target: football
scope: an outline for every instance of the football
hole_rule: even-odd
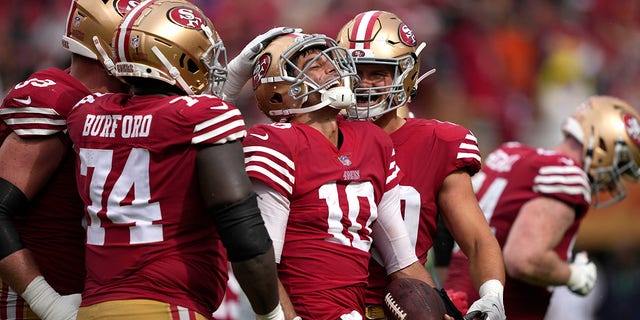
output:
[[[436,290],[425,282],[416,279],[404,278],[392,280],[385,289],[384,300],[384,306],[385,312],[389,320],[442,320],[446,312],[446,308],[440,296]]]

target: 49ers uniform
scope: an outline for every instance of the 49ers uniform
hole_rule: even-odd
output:
[[[49,136],[55,136],[68,145],[69,150],[50,180],[30,203],[28,213],[14,217],[13,221],[24,245],[32,252],[42,274],[50,285],[59,293],[64,295],[82,292],[85,275],[84,258],[84,238],[85,232],[82,225],[83,213],[82,201],[78,195],[74,174],[75,168],[74,154],[66,134],[66,118],[69,112],[78,101],[91,93],[84,85],[63,70],[52,68],[39,71],[33,74],[26,80],[15,85],[4,99],[0,108],[0,116],[6,126],[0,141],[4,140],[11,131],[25,139]],[[25,315],[27,308],[23,298],[3,283],[0,295],[0,318],[18,320],[33,317],[33,315]]]
[[[364,291],[367,281],[371,241],[371,226],[378,217],[377,207],[384,193],[397,186],[400,175],[395,162],[392,142],[384,132],[369,122],[349,122],[339,119],[338,126],[343,138],[341,147],[337,148],[317,130],[307,125],[294,123],[277,123],[253,126],[244,142],[246,168],[250,177],[265,184],[282,195],[290,204],[286,226],[274,225],[265,216],[265,222],[274,241],[279,277],[291,298],[297,313],[304,319],[334,320],[354,309],[364,315]],[[273,236],[273,229],[287,228],[282,239]]]
[[[437,203],[437,194],[445,178],[451,173],[458,170],[464,170],[473,176],[481,167],[481,157],[477,144],[477,140],[469,130],[454,123],[414,118],[408,118],[406,123],[390,135],[396,151],[396,161],[404,174],[400,184],[403,217],[419,260],[422,264],[426,263],[428,251],[433,246],[433,237],[436,232],[436,224],[438,212]],[[387,283],[385,270],[375,258],[370,260],[370,269],[369,284],[367,288],[367,304],[378,305],[382,304],[383,298],[383,291]]]
[[[113,300],[151,299],[183,307],[209,317],[221,302],[226,288],[227,274],[226,253],[210,215],[206,210],[200,195],[195,160],[199,148],[238,140],[246,135],[244,122],[238,109],[213,96],[133,96],[126,94],[97,94],[85,98],[71,113],[68,119],[69,132],[78,156],[78,189],[85,204],[87,220],[87,279],[83,296],[82,307]]]
[[[537,197],[547,197],[559,200],[574,208],[576,218],[555,249],[556,253],[563,259],[567,259],[571,253],[579,225],[588,210],[591,198],[589,182],[584,171],[574,160],[554,151],[530,147],[517,143],[508,143],[503,145],[488,156],[482,171],[473,178],[474,188],[486,218],[500,245],[504,245],[510,230],[522,206],[528,201]],[[545,287],[534,286],[507,276],[504,294],[505,309],[511,319],[543,319],[552,293]],[[468,274],[468,260],[459,249],[452,256],[444,288],[467,292],[469,302],[478,299],[478,293],[473,287]]]

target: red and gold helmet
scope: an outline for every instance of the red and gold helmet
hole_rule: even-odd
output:
[[[592,205],[599,207],[610,205],[623,199],[627,194],[621,177],[636,182],[640,177],[640,116],[636,110],[625,101],[611,96],[593,96],[584,102],[573,115],[564,122],[562,130],[564,134],[572,137],[583,144],[584,160],[583,166],[591,182],[593,201]]]
[[[258,54],[253,73],[253,83],[254,93],[259,107],[263,113],[274,121],[284,121],[296,114],[311,112],[327,106],[339,109],[347,108],[355,103],[355,98],[352,90],[358,79],[353,60],[345,49],[337,45],[336,41],[322,34],[313,34],[291,33],[274,39]],[[314,62],[325,58],[335,71],[335,78],[323,83],[318,83],[307,74],[309,68],[313,67]],[[317,49],[319,54],[300,68],[295,65],[296,57],[310,49]],[[320,103],[312,105],[305,104],[313,93],[320,96]]]
[[[66,28],[65,33],[62,37],[62,46],[69,51],[89,58],[97,60],[100,55],[94,44],[93,36],[96,36],[105,43],[110,43],[114,32],[116,28],[121,21],[123,15],[137,5],[141,1],[127,0],[104,0],[100,1],[92,0],[72,0],[66,23]]]
[[[141,3],[126,14],[114,35],[112,45],[116,58],[115,75],[121,77],[135,77],[156,79],[177,86],[188,94],[210,94],[220,95],[227,76],[226,66],[227,60],[225,47],[212,23],[198,7],[188,2],[180,0],[148,0]]]
[[[356,88],[355,93],[358,101],[369,101],[368,106],[355,108],[347,110],[347,116],[352,118],[367,119],[375,118],[385,113],[400,107],[410,101],[415,92],[420,64],[419,54],[422,49],[423,45],[419,46],[414,33],[402,20],[393,13],[375,10],[361,13],[345,24],[339,32],[336,38],[337,43],[341,46],[348,49],[356,64],[381,64],[395,66],[394,77],[392,84],[384,87],[362,88]],[[381,92],[386,97],[380,101]]]

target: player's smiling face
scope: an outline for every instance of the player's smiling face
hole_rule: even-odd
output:
[[[389,88],[393,81],[394,67],[390,65],[374,64],[358,64],[356,69],[361,80],[358,88],[363,89],[375,88],[370,91],[368,95],[362,94],[356,94],[358,107],[365,107],[369,105],[375,105],[387,98],[387,94],[390,89]],[[384,87],[382,88],[376,88],[378,87]]]

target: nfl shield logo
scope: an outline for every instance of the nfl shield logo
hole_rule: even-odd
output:
[[[345,166],[350,166],[352,163],[350,159],[346,155],[342,155],[338,157],[338,160]]]

